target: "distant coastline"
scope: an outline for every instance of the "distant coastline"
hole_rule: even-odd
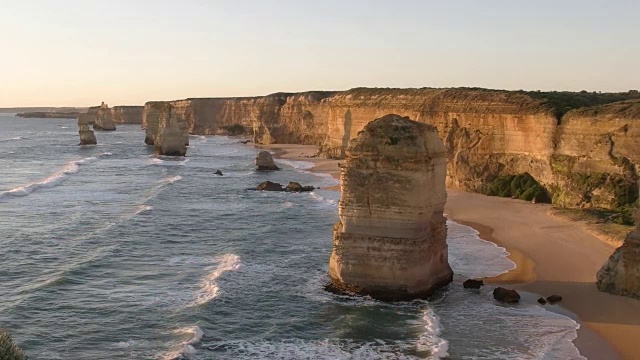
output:
[[[52,112],[26,112],[18,113],[14,116],[24,118],[59,118],[70,119],[77,118],[82,112],[58,112],[54,111]]]

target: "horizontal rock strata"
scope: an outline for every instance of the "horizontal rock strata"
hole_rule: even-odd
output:
[[[169,104],[163,104],[159,107],[158,122],[158,133],[154,140],[155,152],[157,155],[176,156],[185,156],[187,148],[184,139],[184,134],[179,124],[179,117],[175,112],[173,106]]]
[[[144,106],[114,106],[111,110],[113,121],[120,124],[142,124],[142,119]]]
[[[323,154],[337,158],[344,157],[347,143],[371,120],[392,112],[435,127],[448,150],[447,183],[449,188],[480,192],[498,176],[528,173],[549,190],[554,203],[570,207],[600,207],[615,209],[621,204],[632,204],[638,196],[635,184],[638,178],[635,166],[640,164],[640,152],[634,151],[640,144],[640,100],[617,101],[640,96],[634,93],[620,94],[546,93],[476,89],[371,89],[360,88],[342,92],[278,93],[263,97],[241,98],[184,99],[170,102],[186,121],[188,133],[205,135],[220,133],[232,128],[251,130],[256,143],[293,143],[321,145]],[[157,128],[153,116],[143,119],[148,139],[153,137]],[[589,108],[584,106],[593,103],[605,104]]]
[[[97,140],[93,131],[89,126],[89,116],[86,114],[80,114],[77,121],[79,129],[80,142],[79,145],[97,145]]]
[[[339,219],[334,228],[334,244],[329,266],[329,276],[334,290],[367,295],[383,300],[403,300],[426,297],[452,280],[452,271],[448,263],[445,220],[443,211],[446,200],[445,182],[446,168],[446,150],[434,127],[416,122],[396,115],[388,115],[370,123],[349,144],[340,177],[342,193],[339,205]]]

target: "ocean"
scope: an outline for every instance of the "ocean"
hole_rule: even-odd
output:
[[[253,170],[256,150],[224,136],[192,136],[186,158],[154,157],[152,149],[144,144],[144,133],[138,125],[119,125],[116,132],[97,132],[98,146],[80,147],[75,119],[23,119],[0,113],[0,328],[6,328],[31,359],[560,359],[582,359],[573,343],[578,325],[573,319],[535,304],[536,294],[526,294],[520,305],[503,305],[492,300],[492,285],[475,292],[461,288],[465,279],[497,275],[514,268],[505,249],[480,239],[475,229],[448,221],[448,240],[455,281],[428,300],[389,304],[366,298],[342,297],[323,291],[332,244],[332,227],[336,220],[339,193],[322,189],[301,194],[248,191],[263,181],[294,182],[323,188],[337,184],[333,178],[309,172],[311,163],[277,160],[283,171],[260,173]],[[225,176],[213,175],[219,168]]]

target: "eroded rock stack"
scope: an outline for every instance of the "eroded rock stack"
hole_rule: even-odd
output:
[[[636,210],[635,216],[636,228],[628,234],[622,246],[615,250],[615,251],[597,274],[597,286],[600,291],[608,292],[613,294],[638,298],[640,299],[640,210]]]
[[[184,136],[180,128],[178,115],[175,112],[172,105],[166,104],[161,110],[159,115],[158,134],[154,141],[155,149],[155,153],[158,155],[175,156],[186,156],[186,146],[184,140]]]
[[[273,159],[271,154],[267,151],[261,151],[257,154],[255,162],[256,164],[257,170],[279,170],[279,167],[277,167]]]
[[[334,227],[334,244],[329,266],[331,283],[327,288],[332,291],[361,294],[388,301],[424,298],[451,281],[453,273],[448,263],[448,250],[446,242],[446,226],[443,211],[446,200],[445,182],[446,172],[446,150],[435,128],[397,115],[387,115],[370,123],[349,142],[341,174],[342,195],[339,207],[339,220]]]
[[[77,121],[79,129],[80,142],[79,145],[93,145],[97,144],[97,140],[94,133],[90,128],[89,124],[89,120],[90,116],[87,114],[79,114]]]
[[[163,114],[170,108],[171,110],[172,116],[174,116],[181,134],[185,146],[189,146],[189,127],[187,122],[182,115],[177,112],[175,106],[168,102],[153,101],[145,104],[142,117],[143,117],[143,126],[145,129],[145,143],[148,145],[154,145],[156,140],[160,133],[159,128]]]
[[[108,105],[103,102],[97,110],[95,117],[95,121],[93,125],[94,130],[112,131],[116,130],[116,126],[113,120],[111,109],[109,109]]]

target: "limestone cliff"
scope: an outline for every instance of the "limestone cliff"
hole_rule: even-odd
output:
[[[144,107],[142,106],[114,106],[111,110],[113,120],[115,123],[126,124],[142,124],[142,119]]]
[[[349,144],[340,177],[342,193],[339,205],[339,219],[334,228],[334,244],[329,266],[329,273],[334,289],[364,294],[384,300],[402,300],[427,297],[436,290],[451,281],[453,273],[448,263],[445,220],[443,211],[446,200],[445,182],[446,172],[446,150],[434,127],[416,122],[396,115],[388,115],[369,123]]]
[[[640,161],[631,149],[640,139],[638,127],[640,101],[606,103],[640,96],[633,93],[607,94],[506,91],[464,88],[456,89],[358,89],[341,92],[278,93],[263,97],[241,98],[193,99],[172,101],[177,113],[184,116],[191,134],[211,134],[224,133],[224,129],[233,126],[252,131],[255,143],[299,143],[320,145],[325,156],[343,158],[347,143],[371,120],[392,112],[435,126],[447,149],[447,186],[457,189],[482,192],[495,179],[501,176],[529,173],[550,192],[553,201],[564,206],[617,208],[621,204],[634,203],[638,190],[633,184],[636,172],[632,170]],[[143,117],[143,127],[147,126],[147,139],[153,137],[156,130],[153,117]],[[605,104],[592,108],[583,108],[590,104]]]
[[[79,114],[77,121],[79,129],[80,142],[79,145],[93,145],[97,144],[97,141],[94,132],[90,129],[89,124],[89,120],[90,116],[86,114]]]
[[[155,151],[156,155],[177,156],[186,156],[186,147],[184,139],[184,133],[179,124],[179,117],[176,113],[174,107],[170,104],[163,104],[159,109],[158,133],[154,139]]]
[[[618,295],[634,297],[640,299],[640,211],[636,210],[636,229],[627,235],[623,245],[614,252],[609,259],[599,271],[597,275],[597,285],[599,290],[611,293]]]
[[[112,131],[116,130],[116,126],[113,120],[111,109],[109,109],[108,105],[103,102],[101,106],[95,110],[95,119],[93,125],[94,130]],[[95,108],[90,108],[90,111],[94,109]]]

